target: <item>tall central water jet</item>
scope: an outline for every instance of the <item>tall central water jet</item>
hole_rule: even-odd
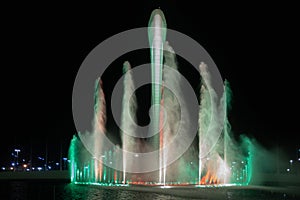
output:
[[[161,125],[162,125],[162,120],[161,107],[160,109],[162,98],[161,100],[162,94],[162,79],[163,57],[163,48],[166,38],[166,21],[164,15],[162,11],[157,9],[152,12],[149,22],[148,29],[148,33],[149,41],[151,52],[151,68],[152,86],[151,107],[152,111],[150,115],[151,115],[151,121],[150,134],[155,136],[153,137],[154,143],[154,149],[159,149],[159,157],[158,161],[159,167],[159,183],[163,182],[162,181],[164,164],[163,157],[164,159],[163,150],[163,133]],[[159,141],[159,143],[156,142]]]

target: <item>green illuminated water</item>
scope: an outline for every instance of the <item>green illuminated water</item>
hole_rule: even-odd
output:
[[[231,138],[231,127],[228,120],[227,114],[224,119],[224,128],[222,137],[215,147],[205,156],[201,156],[201,152],[205,152],[210,140],[209,136],[205,135],[211,118],[211,110],[212,102],[208,101],[209,97],[208,91],[204,85],[201,89],[201,96],[199,118],[199,157],[194,159],[196,164],[198,159],[198,168],[193,168],[186,164],[184,160],[179,160],[176,166],[186,166],[183,171],[179,171],[177,175],[173,174],[166,169],[164,172],[165,176],[163,181],[170,180],[165,183],[168,184],[179,184],[183,183],[198,184],[219,184],[230,183],[246,185],[250,183],[252,174],[252,163],[254,151],[254,147],[250,139],[244,136],[241,139],[240,145]],[[72,182],[77,183],[100,184],[104,184],[105,185],[126,183],[135,181],[132,178],[124,179],[124,172],[115,170],[104,164],[117,161],[111,149],[103,152],[104,156],[103,163],[100,161],[95,159],[83,146],[80,140],[76,135],[71,141],[69,152],[71,179]],[[222,107],[222,109],[226,109],[226,114],[229,106],[230,91],[228,82],[225,82],[225,91],[223,101],[226,107]],[[174,171],[172,164],[169,169],[170,171]],[[186,182],[186,177],[194,177],[187,181]],[[165,96],[166,100],[169,96]],[[165,134],[167,137],[168,133]]]

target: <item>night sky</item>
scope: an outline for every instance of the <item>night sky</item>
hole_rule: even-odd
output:
[[[180,2],[140,1],[136,4],[116,1],[114,3],[97,5],[68,5],[52,4],[8,6],[2,29],[2,77],[1,81],[2,95],[2,138],[0,142],[0,164],[5,162],[14,148],[18,147],[28,154],[30,143],[32,143],[34,155],[43,154],[47,140],[50,154],[54,160],[57,156],[61,140],[65,157],[70,140],[76,132],[72,115],[72,90],[76,74],[81,64],[90,51],[105,39],[122,31],[134,28],[147,26],[150,15],[153,9],[160,7],[164,13],[167,21],[168,28],[179,31],[191,37],[200,43],[207,51],[215,62],[223,78],[230,82],[233,93],[232,109],[229,116],[234,136],[245,134],[256,139],[260,143],[268,149],[278,145],[291,154],[292,160],[297,147],[300,147],[299,133],[299,107],[297,94],[299,90],[297,69],[299,65],[299,13],[294,5],[274,3],[266,5],[257,4],[231,5],[211,5]],[[147,56],[142,57],[146,52],[140,52],[141,57],[132,55],[124,56],[116,61],[111,70],[104,79],[104,86],[106,91],[113,87],[109,81],[116,79],[122,74],[122,61],[129,60],[133,66],[149,62],[148,58],[150,53],[146,51]],[[199,75],[190,73],[189,77],[192,81],[199,80]],[[147,117],[140,116],[141,123],[147,123]],[[108,126],[112,126],[113,122],[109,122]]]

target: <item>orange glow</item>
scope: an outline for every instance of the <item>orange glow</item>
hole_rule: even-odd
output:
[[[99,180],[102,181],[102,162],[99,162]]]
[[[114,181],[116,184],[117,176],[117,171],[114,171]]]
[[[160,176],[159,178],[160,182],[163,176],[164,178],[164,175],[162,173],[162,166],[165,161],[162,159],[164,159],[163,144],[164,141],[163,140],[163,111],[164,110],[160,109],[159,124],[159,130],[160,128],[159,135],[159,156],[160,164],[159,162],[160,168]],[[161,91],[162,95],[161,101],[160,103],[162,107],[164,105],[164,101],[163,94],[164,88],[162,85]]]
[[[212,173],[208,170],[205,176],[203,176],[200,182],[201,185],[212,184],[219,184],[220,182],[219,178],[216,176],[217,175]]]

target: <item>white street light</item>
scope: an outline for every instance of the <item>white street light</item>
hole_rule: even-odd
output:
[[[16,163],[18,167],[18,154],[20,151],[20,149],[14,149],[14,150],[17,154],[17,163]]]

